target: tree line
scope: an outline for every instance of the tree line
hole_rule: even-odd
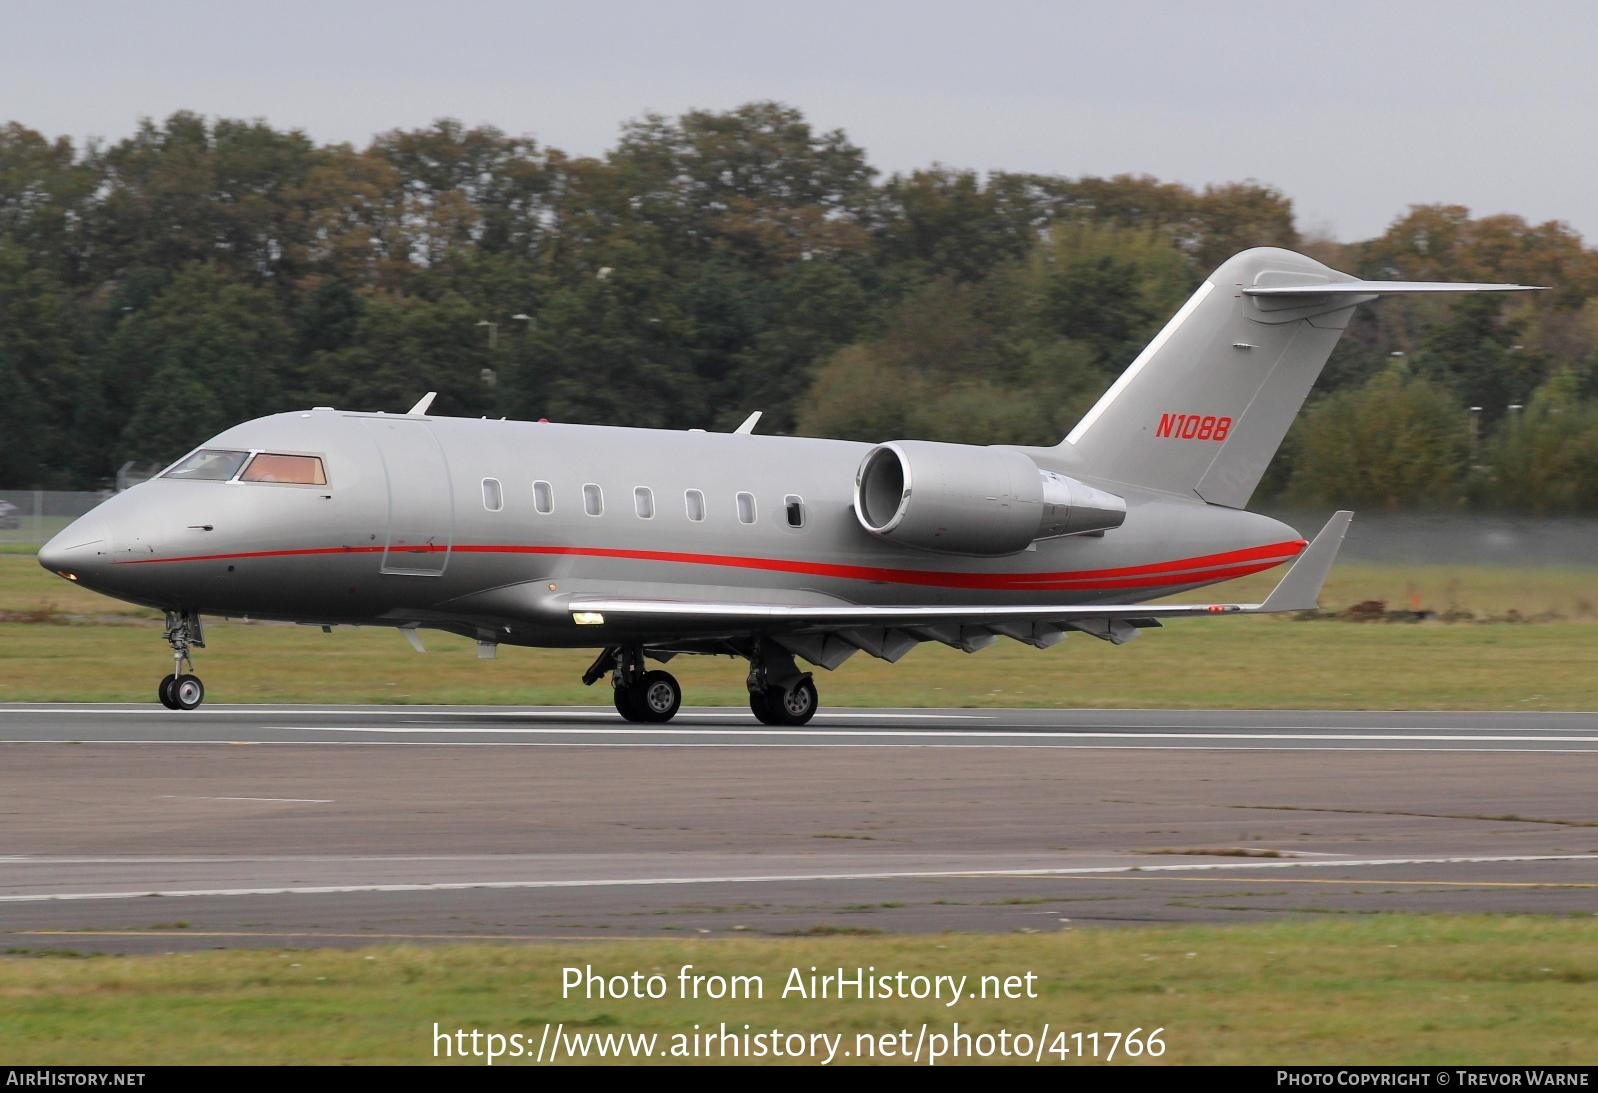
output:
[[[495,129],[451,122],[379,135],[366,147],[316,144],[299,131],[181,112],[111,144],[47,137],[15,121],[0,128],[0,482],[12,487],[95,488],[126,462],[165,462],[240,419],[311,405],[397,411],[437,389],[436,412],[648,426],[730,428],[753,408],[766,411],[763,429],[870,440],[912,437],[1002,443],[1055,443],[1216,264],[1251,245],[1294,247],[1360,277],[1514,281],[1552,286],[1546,293],[1449,301],[1397,297],[1358,312],[1262,488],[1263,499],[1387,507],[1468,506],[1560,512],[1598,509],[1598,258],[1568,226],[1415,205],[1377,239],[1347,244],[1301,236],[1287,197],[1254,181],[1195,189],[1146,177],[1080,178],[933,167],[881,178],[842,131],[817,132],[794,107],[769,103],[631,121],[602,158],[577,157]]]

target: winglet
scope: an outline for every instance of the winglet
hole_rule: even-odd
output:
[[[1335,513],[1307,548],[1295,561],[1269,596],[1257,609],[1261,612],[1290,612],[1316,609],[1321,589],[1330,572],[1353,516],[1351,511],[1343,510]]]
[[[411,407],[406,416],[422,416],[427,414],[433,401],[436,397],[437,391],[429,391]]]
[[[734,430],[734,434],[752,435],[755,427],[762,416],[763,412],[758,410],[753,412]]]

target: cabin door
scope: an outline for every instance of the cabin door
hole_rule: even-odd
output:
[[[452,543],[453,499],[447,461],[428,421],[392,418],[363,420],[381,453],[387,480],[388,506],[387,540],[380,570],[385,574],[440,576],[447,566]]]

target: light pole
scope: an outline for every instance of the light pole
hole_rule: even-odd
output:
[[[486,320],[480,320],[475,325],[479,327],[489,327],[489,348],[492,350],[497,348],[497,341],[498,323]]]
[[[536,318],[525,313],[518,313],[510,317],[515,321],[526,323],[525,333],[530,334],[536,327]]]

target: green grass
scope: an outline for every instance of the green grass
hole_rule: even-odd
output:
[[[848,937],[638,942],[222,953],[77,959],[0,957],[0,1001],[8,1063],[432,1063],[434,1027],[523,1035],[536,1045],[546,1022],[585,1032],[691,1032],[693,1025],[841,1034],[852,1049],[856,1033],[948,1031],[956,1020],[966,1031],[1119,1031],[1163,1029],[1163,1064],[1590,1064],[1598,1037],[1598,924],[1588,918],[1370,916],[1231,927],[1167,927],[1004,936]],[[781,999],[789,969],[813,966],[969,976],[1037,974],[1036,998],[968,1000],[950,1008],[933,1001]],[[659,972],[671,988],[661,1001],[562,998],[562,968],[586,965],[605,975]],[[702,974],[760,976],[764,1000],[683,1000],[676,973],[686,963]]]
[[[1597,708],[1598,570],[1347,565],[1335,571],[1321,602],[1332,609],[1375,598],[1396,607],[1467,611],[1480,618],[1549,618],[1541,623],[1353,623],[1273,617],[1179,620],[1119,648],[1076,634],[1057,649],[1041,652],[1005,640],[972,657],[927,643],[893,666],[860,654],[835,673],[820,673],[823,700],[832,705],[1560,710]],[[414,703],[607,704],[609,691],[577,682],[592,653],[502,647],[495,661],[478,661],[471,641],[424,631],[430,653],[418,657],[392,629],[337,630],[330,636],[309,628],[206,620],[209,645],[197,662],[212,701],[329,701]],[[104,598],[45,573],[31,557],[0,556],[0,621],[0,659],[0,701],[147,701],[169,664],[157,614]],[[683,657],[671,662],[690,703],[745,705],[742,663],[728,658]],[[1258,599],[1275,577],[1266,574],[1225,588],[1217,598]]]

